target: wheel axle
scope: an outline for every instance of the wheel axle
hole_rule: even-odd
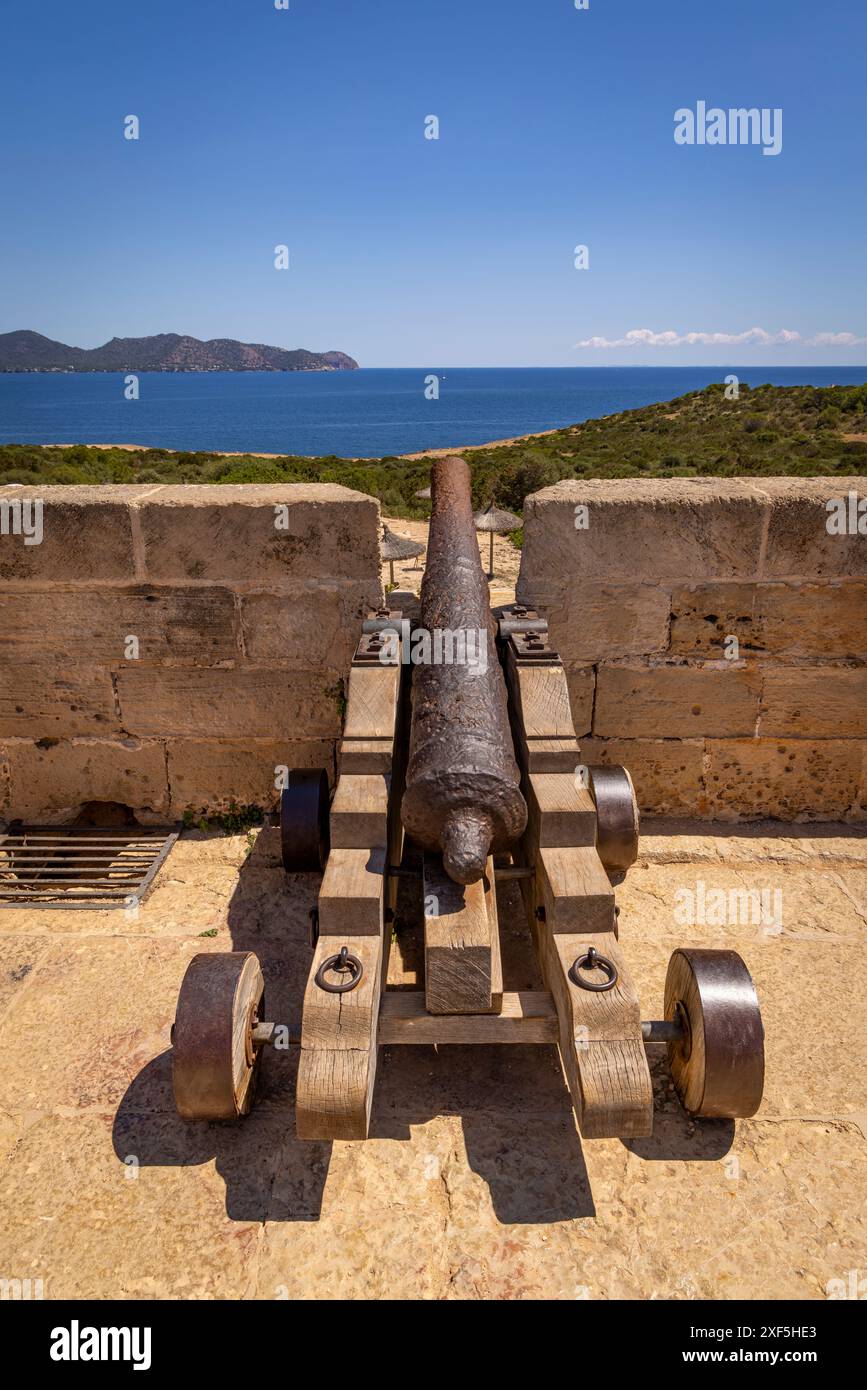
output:
[[[747,1118],[755,1113],[761,1100],[764,1072],[763,1028],[755,990],[744,961],[732,950],[675,949],[669,964],[665,988],[665,1017],[640,1023],[643,1043],[666,1044],[673,1084],[686,1110],[695,1115],[719,1118]],[[243,953],[200,954],[191,961],[181,989],[172,1037],[175,1099],[181,1116],[190,1120],[235,1119],[250,1109],[263,1049],[299,1044],[300,1030],[260,1018],[265,1011],[263,976],[255,955]],[[320,966],[348,974],[339,991],[351,990],[363,974],[361,962],[345,948]],[[570,972],[572,983],[588,988],[580,972],[597,966],[601,960],[591,948],[576,961],[578,979]],[[602,987],[616,984],[616,967],[606,962],[615,973]],[[321,986],[330,991],[336,987],[329,979]],[[551,1041],[550,1037],[535,1037],[531,1041]],[[557,1012],[551,999],[552,1018]]]
[[[680,1041],[684,1036],[684,1029],[679,1021],[653,1020],[649,1021],[642,1021],[641,1026],[642,1035],[645,1043],[666,1043]]]

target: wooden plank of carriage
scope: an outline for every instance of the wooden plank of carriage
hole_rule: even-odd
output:
[[[535,906],[544,908],[548,926],[552,933],[597,932],[616,932],[615,898],[610,881],[594,846],[582,846],[571,848],[544,848],[528,833],[524,838],[524,850],[528,863],[535,863]]]
[[[402,667],[397,663],[376,662],[351,665],[347,690],[347,707],[343,735],[344,740],[356,740],[387,739],[393,742]]]
[[[399,667],[399,680],[396,704],[393,763],[390,780],[387,822],[387,866],[401,866],[405,836],[401,815],[401,806],[405,785],[408,755],[411,696],[411,669],[403,662]],[[385,991],[388,973],[392,932],[391,926],[397,909],[399,882],[397,876],[392,874],[387,877],[386,885],[381,988]]]
[[[509,646],[509,657],[519,674],[521,720],[524,738],[530,740],[535,738],[556,739],[575,739],[575,734],[565,673],[560,662],[518,662]]]
[[[536,841],[543,847],[560,848],[580,846],[596,846],[596,816],[595,805],[589,790],[577,784],[574,770],[569,772],[534,772],[530,770],[524,782],[528,812],[528,828]]]
[[[388,844],[388,813],[391,779],[388,775],[343,773],[339,778],[331,808],[330,824],[332,849],[386,848]]]
[[[546,930],[546,924],[537,922],[535,933],[543,977],[552,994],[560,1020],[560,1053],[581,1132],[587,1138],[649,1135],[652,1131],[652,1085],[641,1029],[639,1000],[623,955],[614,934],[554,935]],[[615,966],[618,980],[612,989],[594,993],[576,985],[569,973],[575,961],[586,954],[591,945]],[[607,976],[602,969],[583,971],[581,977],[590,982],[603,982]]]
[[[339,766],[341,774],[389,775],[392,769],[393,755],[393,740],[385,738],[343,738],[339,755]]]
[[[531,772],[574,774],[580,762],[580,750],[573,726],[565,671],[560,663],[519,663],[511,646],[506,644],[504,669],[512,697],[512,723],[518,757]]]
[[[428,1011],[424,993],[420,991],[391,990],[384,994],[380,1007],[379,1040],[384,1044],[444,1045],[449,1044],[555,1044],[559,1037],[559,1019],[549,991],[524,991],[503,993],[501,1013],[466,1015],[433,1015]]]
[[[305,990],[296,1103],[296,1126],[299,1137],[307,1139],[366,1138],[376,1075],[378,1017],[390,941],[390,926],[386,921],[387,861],[393,840],[392,779],[378,771],[341,773],[336,790],[331,825],[338,842],[331,850],[319,894],[319,937]],[[351,667],[345,733],[355,744],[376,740],[390,750],[387,773],[391,772],[401,688],[402,667],[379,662]],[[327,958],[338,955],[344,946],[361,966],[361,977],[352,989],[339,993],[326,990],[315,979]],[[327,983],[338,984],[350,977],[330,969],[322,976]]]
[[[381,994],[381,938],[373,936],[357,936],[346,933],[341,938],[319,937],[305,994],[296,1096],[296,1128],[299,1138],[323,1140],[367,1138],[377,1059],[377,1025]],[[314,978],[327,959],[338,954],[343,945],[359,962],[363,971],[358,985],[347,993],[333,994],[320,989]],[[341,977],[332,971],[324,977],[330,981],[339,981]]]
[[[335,937],[350,931],[356,935],[380,936],[382,932],[386,877],[386,848],[331,849],[321,885],[318,903],[320,934]]]
[[[389,775],[392,769],[398,708],[401,694],[403,668],[399,662],[356,662],[350,668],[347,689],[347,708],[339,754],[339,769],[341,774],[366,775]]]
[[[502,1005],[503,992],[493,859],[489,856],[485,877],[471,885],[457,885],[444,871],[441,855],[425,852],[423,859],[423,890],[425,909],[425,992],[427,1010],[433,1014],[469,1014],[498,1012]]]
[[[573,736],[569,738],[557,738],[537,737],[526,740],[527,758],[529,770],[535,772],[559,772],[573,775],[580,764],[580,751],[577,738]]]
[[[594,844],[545,845],[547,817],[555,817],[550,839],[559,840],[564,823],[555,798],[539,797],[531,781],[530,750],[533,735],[564,738],[565,701],[569,700],[562,667],[556,663],[538,667],[516,661],[510,651],[505,666],[522,785],[532,812],[515,858],[536,867],[535,878],[522,881],[522,892],[543,978],[551,993],[559,1019],[559,1050],[580,1129],[588,1137],[649,1135],[652,1128],[652,1086],[640,1026],[638,1000],[615,934],[614,896]],[[568,975],[576,959],[592,946],[611,961],[618,972],[615,987],[598,993],[578,986]],[[585,982],[605,979],[604,973],[597,970],[585,974]]]

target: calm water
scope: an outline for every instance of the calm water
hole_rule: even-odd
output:
[[[471,368],[367,369],[338,373],[140,374],[140,400],[124,400],[124,374],[0,374],[0,443],[130,443],[184,450],[264,452],[307,455],[376,456],[474,444],[557,427],[667,399],[721,380],[731,371],[748,384],[856,384],[867,380],[867,367],[637,368]],[[440,399],[425,400],[425,377],[432,373],[440,377]]]

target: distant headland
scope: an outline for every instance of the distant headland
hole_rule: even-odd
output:
[[[250,344],[230,339],[200,340],[189,335],[164,334],[135,338],[113,338],[99,348],[84,349],[66,345],[33,331],[23,330],[0,334],[0,372],[156,372],[329,371],[358,369],[358,362],[341,351],[314,352],[304,349],[290,350],[262,344]]]

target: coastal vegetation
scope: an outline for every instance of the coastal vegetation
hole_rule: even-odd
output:
[[[526,494],[565,478],[736,476],[740,477],[850,475],[867,473],[867,383],[858,386],[810,387],[741,386],[738,400],[728,400],[720,383],[675,399],[515,441],[460,450],[472,468],[474,504],[482,508],[494,499],[499,505],[519,512]],[[140,449],[11,445],[0,446],[0,484],[221,483],[336,482],[378,497],[389,516],[425,517],[429,505],[414,495],[428,483],[430,457],[364,459],[277,457]]]

